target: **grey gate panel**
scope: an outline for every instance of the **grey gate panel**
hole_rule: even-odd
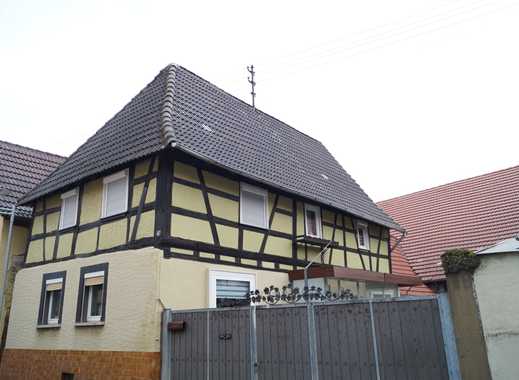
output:
[[[257,337],[258,379],[263,380],[310,380],[310,370],[307,316],[306,307],[277,306],[269,308],[257,308],[256,313],[256,333]]]
[[[317,351],[319,374],[319,379],[340,379],[363,380],[376,379],[376,371],[374,357],[373,341],[371,331],[369,303],[351,303],[350,304],[324,305],[316,306]]]
[[[312,307],[304,304],[224,309],[212,309],[168,312],[166,321],[185,321],[185,328],[177,331],[165,329],[170,345],[164,345],[170,352],[170,366],[163,366],[163,374],[167,370],[168,375],[163,379],[246,380],[382,380],[441,380],[449,378],[443,328],[445,324],[440,317],[438,299],[431,298],[366,301],[362,300],[333,303],[317,303]],[[316,368],[313,378],[311,368]]]
[[[173,379],[205,379],[207,376],[207,312],[181,312],[173,314],[172,321],[185,321],[185,329],[180,333],[175,333],[171,334],[172,343],[171,364],[171,373]]]
[[[217,309],[209,313],[209,378],[212,380],[243,380],[250,379],[250,368],[251,364],[250,347],[250,309]]]

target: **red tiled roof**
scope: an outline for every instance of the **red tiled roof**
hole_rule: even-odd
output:
[[[519,232],[519,166],[510,168],[458,181],[418,192],[379,202],[379,206],[407,231],[407,235],[400,244],[401,250],[418,276],[425,282],[442,280],[446,277],[440,264],[440,255],[446,250],[452,248],[465,248],[474,250],[492,245],[499,241],[512,237]]]

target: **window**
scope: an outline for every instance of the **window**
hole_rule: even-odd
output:
[[[241,223],[267,229],[267,206],[268,192],[263,189],[243,183],[242,182],[240,193],[240,219]]]
[[[58,272],[54,273],[44,274],[43,277],[38,320],[38,325],[54,325],[58,326],[61,322],[62,311],[64,295],[64,288],[66,272]]]
[[[240,273],[219,271],[209,270],[209,307],[214,308],[245,306],[250,304],[248,297],[250,291],[255,290],[255,275],[251,274]]]
[[[81,268],[80,281],[80,285],[78,295],[78,305],[76,317],[76,322],[81,323],[89,323],[104,322],[105,318],[107,277],[108,273],[108,263]]]
[[[60,223],[60,229],[64,229],[76,225],[77,218],[78,202],[78,193],[77,189],[74,189],[61,195],[62,202],[61,206]]]
[[[127,211],[128,197],[128,174],[126,170],[124,170],[104,178],[103,181],[103,198],[102,217],[107,217],[125,212]]]
[[[369,250],[369,240],[368,227],[366,223],[358,223],[357,226],[357,236],[359,248]]]
[[[321,218],[320,207],[313,205],[305,205],[305,217],[306,235],[313,237],[320,238],[322,237],[321,228]]]

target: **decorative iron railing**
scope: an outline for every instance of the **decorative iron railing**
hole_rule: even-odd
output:
[[[346,289],[338,293],[323,290],[322,288],[313,286],[308,287],[304,287],[302,291],[297,287],[294,287],[290,284],[281,288],[272,285],[263,289],[263,291],[257,290],[252,290],[248,296],[249,301],[254,304],[265,303],[269,305],[274,305],[280,303],[294,304],[304,302],[330,302],[356,299],[357,298],[350,289]]]

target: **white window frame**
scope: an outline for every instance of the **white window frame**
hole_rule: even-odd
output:
[[[242,182],[240,185],[240,223],[266,229],[268,228],[268,191],[264,189],[251,185]],[[264,225],[256,225],[244,222],[244,206],[243,191],[255,194],[263,197],[264,201]]]
[[[103,178],[103,187],[102,210],[102,218],[104,218],[121,213],[126,212],[128,208],[128,192],[129,194],[128,183],[129,180],[128,175],[128,170],[126,169]],[[126,181],[124,209],[118,213],[107,215],[107,185],[120,179],[125,177]]]
[[[318,238],[322,238],[322,228],[321,213],[321,209],[319,206],[310,204],[305,204],[304,216],[305,224],[305,231],[306,235],[311,237]],[[310,234],[308,231],[307,213],[306,212],[307,210],[311,210],[315,212],[316,216],[317,234],[317,235]]]
[[[46,289],[45,292],[45,303],[48,303],[47,318],[47,324],[50,325],[54,325],[59,323],[59,313],[57,318],[51,318],[51,313],[53,302],[53,297],[49,297],[49,293]],[[57,283],[61,283],[62,287],[61,291],[63,295],[64,288],[63,290],[63,278],[55,278],[53,279],[46,280],[46,284],[45,285],[46,287],[51,284]],[[64,307],[60,304],[60,308]],[[47,305],[44,305],[44,311],[46,306]],[[62,297],[61,297],[60,301],[64,298]]]
[[[370,239],[369,235],[368,224],[364,222],[359,222],[358,221],[356,230],[357,237],[357,241],[360,249],[369,250],[370,248]],[[365,244],[361,245],[360,243],[359,232],[362,231]]]
[[[216,280],[245,281],[249,282],[249,289],[252,291],[256,289],[256,275],[251,273],[246,273],[223,271],[213,270],[209,270],[208,278],[209,276],[208,285],[209,283],[208,295],[208,308],[216,308]]]
[[[62,194],[61,195],[62,204],[61,205],[60,217],[59,230],[75,226],[77,224],[78,204],[79,199],[78,193],[78,189],[76,188]],[[76,197],[75,200],[75,212],[73,224],[68,225],[64,225],[64,220],[62,216],[64,215],[64,207],[65,203],[64,200],[69,198],[71,197]]]
[[[101,309],[101,314],[95,316],[91,315],[92,296],[93,292],[90,288],[87,301],[87,305],[86,322],[100,322],[102,315],[103,311]],[[106,282],[105,271],[98,271],[94,272],[89,272],[84,275],[84,279],[95,277],[103,277],[103,294],[106,290]],[[89,286],[85,285],[83,291],[84,293],[87,287],[92,287],[96,285]],[[104,305],[101,306],[104,307]]]

